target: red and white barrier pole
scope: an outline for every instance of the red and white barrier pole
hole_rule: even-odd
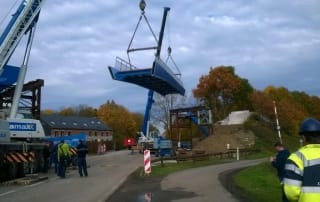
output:
[[[148,192],[150,193],[146,193],[144,196],[144,198],[145,202],[151,202],[152,198],[152,193]]]
[[[146,174],[152,173],[151,172],[151,163],[150,150],[144,150],[144,169]]]

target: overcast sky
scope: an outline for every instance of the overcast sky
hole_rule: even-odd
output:
[[[166,49],[169,43],[173,50],[172,55],[182,73],[182,79],[189,94],[197,84],[200,76],[208,73],[210,66],[227,65],[234,66],[237,74],[248,79],[255,88],[262,89],[269,85],[284,86],[292,90],[302,90],[314,95],[320,95],[320,87],[318,79],[320,75],[320,21],[320,0],[281,0],[277,1],[265,0],[203,0],[199,1],[191,0],[147,0],[146,14],[156,34],[158,35],[164,6],[172,7],[168,20],[162,55],[165,60],[167,56]],[[41,12],[31,55],[27,77],[27,81],[40,78],[45,80],[45,86],[43,90],[42,108],[60,109],[61,107],[84,104],[96,107],[110,99],[124,105],[132,111],[144,111],[148,91],[133,85],[112,80],[106,67],[114,65],[116,56],[126,58],[126,50],[140,14],[137,0],[46,0]],[[16,0],[1,0],[0,5],[0,31],[2,32],[9,18],[3,19],[8,13],[13,14],[15,10],[9,11]],[[152,36],[143,23],[134,42],[134,46],[153,45]],[[133,55],[134,63],[143,66],[150,66],[153,58],[151,52],[150,56]],[[9,63],[15,65],[20,65],[22,60],[23,40]]]

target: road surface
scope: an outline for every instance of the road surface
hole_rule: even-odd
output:
[[[174,173],[166,177],[140,177],[137,175],[131,175],[128,179],[106,202],[233,202],[237,201],[234,196],[226,190],[219,180],[220,174],[232,170],[255,165],[264,161],[265,160],[244,160],[242,161],[235,161],[231,163],[226,163],[204,167],[191,169]]]
[[[49,174],[49,180],[39,182],[35,184],[24,186],[13,185],[9,186],[0,185],[0,201],[7,202],[44,202],[42,201],[51,202],[63,201],[74,202],[101,202],[106,200],[126,179],[133,171],[143,164],[143,156],[138,154],[131,155],[128,151],[120,151],[118,152],[111,152],[101,156],[93,156],[88,158],[88,164],[91,166],[88,169],[89,176],[80,178],[77,170],[72,170],[67,173],[67,177],[65,179],[61,179],[53,174]]]
[[[230,170],[237,169],[241,168],[256,165],[266,160],[245,160],[222,164],[199,168],[187,170],[171,174],[163,179],[161,183],[161,189],[165,192],[179,192],[194,193],[194,196],[175,200],[167,200],[174,202],[234,202],[238,201],[235,197],[224,188],[219,180],[219,174],[225,171]]]

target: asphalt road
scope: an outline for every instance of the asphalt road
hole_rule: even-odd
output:
[[[222,186],[219,180],[219,174],[225,171],[230,170],[242,168],[255,165],[265,161],[261,159],[259,160],[245,160],[222,164],[199,168],[187,170],[180,172],[174,173],[168,176],[161,181],[161,189],[165,192],[179,192],[194,193],[194,195],[190,197],[183,198],[175,200],[168,199],[168,201],[177,202],[234,202],[238,201],[235,197]]]
[[[136,173],[130,176],[126,182],[106,201],[108,202],[233,202],[238,201],[231,193],[227,191],[221,183],[219,176],[227,171],[233,171],[233,170],[255,165],[264,161],[265,160],[244,160],[240,161],[235,161],[231,163],[226,163],[199,168],[191,169],[174,173],[166,177],[140,177]],[[230,182],[222,182],[225,184],[232,183]],[[226,181],[227,178],[221,179]]]
[[[89,176],[87,177],[80,178],[77,170],[72,170],[68,172],[65,179],[61,179],[53,174],[49,174],[49,180],[39,182],[35,184],[24,186],[13,185],[9,186],[0,185],[0,201],[7,202],[44,202],[42,201],[51,202],[63,201],[76,202],[101,202],[106,200],[127,178],[135,169],[143,164],[143,156],[138,154],[130,155],[128,151],[120,151],[118,152],[111,152],[101,156],[93,156],[88,158],[88,164],[91,166],[88,169]]]

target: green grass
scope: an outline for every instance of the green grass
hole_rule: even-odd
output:
[[[157,177],[166,176],[170,174],[175,172],[193,168],[202,167],[217,164],[223,162],[221,160],[211,159],[211,158],[207,160],[197,161],[181,161],[178,163],[164,163],[163,167],[161,167],[161,165],[152,166],[152,170],[150,175],[149,176],[153,177]],[[143,175],[143,169],[141,169],[140,174],[141,175]]]
[[[250,120],[245,123],[245,127],[250,130],[254,133],[256,137],[255,140],[255,144],[252,149],[256,149],[260,150],[260,152],[251,154],[248,158],[252,159],[257,158],[267,157],[275,155],[275,152],[273,146],[275,142],[279,141],[277,133],[277,131],[271,128],[264,125],[260,122],[256,120],[255,121],[253,116]],[[290,135],[282,133],[282,138],[284,146],[289,149],[290,152],[296,151],[299,147],[299,136],[297,135]]]
[[[268,163],[263,163],[263,164],[245,169],[236,174],[233,179],[237,186],[239,186],[243,191],[244,196],[250,198],[247,200],[261,202],[281,201],[281,188],[277,177],[275,171],[272,166]]]
[[[277,201],[281,201],[281,188],[277,177],[276,170],[272,167],[270,163],[264,163],[253,167],[247,168],[241,171],[234,176],[234,181],[243,191],[246,197],[249,197],[250,201],[264,202]],[[278,141],[277,131],[267,126],[251,117],[251,119],[245,124],[246,128],[252,130],[256,137],[255,144],[252,149],[257,149],[261,151],[257,153],[250,154],[248,158],[250,159],[266,157],[275,156],[276,152],[273,147],[274,143]],[[299,147],[299,135],[294,135],[282,134],[282,138],[284,146],[289,149],[290,153],[296,151]]]

